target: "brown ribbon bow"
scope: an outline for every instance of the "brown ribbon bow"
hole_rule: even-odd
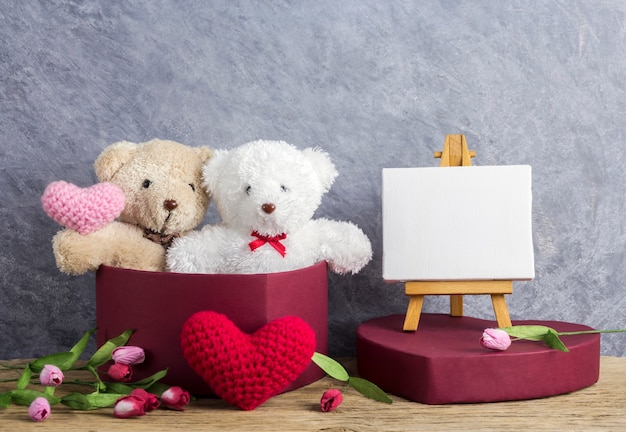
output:
[[[166,249],[170,247],[173,240],[181,235],[179,233],[169,234],[164,234],[156,232],[146,228],[144,231],[144,237],[162,246]]]

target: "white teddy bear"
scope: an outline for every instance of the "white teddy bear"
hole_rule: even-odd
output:
[[[207,225],[201,230],[175,240],[167,255],[167,264],[170,271],[189,273],[267,273],[293,270],[310,266],[321,261],[326,261],[332,271],[341,274],[358,272],[370,261],[372,254],[370,241],[360,228],[351,223],[312,218],[321,201],[323,194],[327,192],[337,176],[337,172],[327,153],[311,147],[301,151],[286,142],[260,140],[245,144],[233,150],[217,150],[203,167],[203,185],[215,203],[222,220],[219,225]]]

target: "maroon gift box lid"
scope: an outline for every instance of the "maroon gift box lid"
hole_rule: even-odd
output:
[[[571,392],[594,384],[599,379],[600,347],[600,334],[590,334],[561,337],[570,352],[560,352],[535,341],[514,341],[507,351],[490,351],[480,345],[479,340],[485,328],[497,327],[496,322],[468,317],[453,317],[441,314],[422,314],[418,330],[414,332],[402,332],[404,315],[395,315],[374,319],[361,324],[357,331],[357,349],[358,371],[361,376],[379,385],[383,390],[416,402],[435,404],[489,402],[538,398]],[[558,331],[571,331],[592,330],[587,326],[564,322],[527,320],[513,322],[514,325],[543,325],[551,327]]]

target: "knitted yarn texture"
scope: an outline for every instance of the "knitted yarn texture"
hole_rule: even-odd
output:
[[[210,386],[215,394],[230,404],[245,410],[252,410],[277,394],[298,377],[309,365],[316,346],[315,333],[305,321],[298,317],[290,316],[277,319],[267,324],[251,335],[245,334],[226,316],[212,311],[204,311],[193,314],[182,326],[181,345],[184,356],[190,365]]]
[[[43,208],[47,215],[64,227],[72,229],[83,235],[91,233],[111,222],[121,214],[125,206],[125,194],[117,185],[107,182],[99,183],[87,188],[81,188],[73,184],[62,181],[57,181],[49,184],[43,194],[41,200]]]

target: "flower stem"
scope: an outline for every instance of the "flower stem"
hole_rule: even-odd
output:
[[[97,383],[86,381],[76,380],[72,380],[74,381],[68,381],[68,383],[79,385],[95,387]]]
[[[607,333],[621,333],[626,332],[626,329],[616,329],[614,330],[589,330],[585,331],[563,332],[558,332],[558,335],[561,336],[573,335],[586,334]]]
[[[19,365],[15,365],[1,364],[0,362],[0,367],[7,369],[24,369],[25,366],[23,365],[17,366]]]

